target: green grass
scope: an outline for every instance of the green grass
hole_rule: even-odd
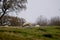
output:
[[[47,26],[43,27],[37,28],[39,27],[26,28],[24,27],[23,29],[22,27],[20,28],[7,27],[0,27],[0,40],[60,40],[60,27],[58,26],[48,26],[46,27]]]

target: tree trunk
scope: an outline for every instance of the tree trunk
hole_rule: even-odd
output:
[[[5,14],[6,14],[6,10],[2,10],[3,12],[3,13],[0,18],[0,25],[2,25],[2,19]]]
[[[1,15],[0,20],[1,20],[6,13],[6,9],[5,12],[3,9],[3,14]]]

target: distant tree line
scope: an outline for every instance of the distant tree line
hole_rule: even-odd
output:
[[[24,23],[28,22],[23,18],[16,17],[12,16],[9,16],[5,15],[0,21],[0,26],[6,26],[4,25],[13,26],[23,26],[24,24]],[[49,20],[46,18],[42,16],[39,16],[36,21],[35,23],[31,23],[33,27],[34,26],[36,25],[45,26],[60,26],[60,17],[59,16],[53,17]]]
[[[39,16],[37,19],[35,24],[42,26],[49,26],[47,25],[52,26],[60,26],[60,17],[58,16],[53,17],[49,20],[46,18],[42,16]]]
[[[52,17],[50,21],[50,25],[60,26],[60,17],[58,16],[56,17]]]

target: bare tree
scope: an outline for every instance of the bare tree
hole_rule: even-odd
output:
[[[26,9],[26,4],[27,0],[0,0],[0,21],[4,15],[7,14],[7,11],[12,11],[19,10]]]
[[[50,21],[50,25],[60,26],[60,17],[58,16],[54,17],[52,17]]]
[[[23,27],[23,24],[27,21],[23,18],[20,18],[20,22],[22,27]]]
[[[4,16],[3,17],[1,21],[0,19],[0,24],[1,22],[0,26],[6,25],[13,26],[23,26],[23,24],[27,21],[23,18],[20,18],[12,16],[6,16],[8,15]]]
[[[40,15],[37,19],[36,24],[42,26],[43,26],[47,25],[47,19],[45,17],[41,16]]]

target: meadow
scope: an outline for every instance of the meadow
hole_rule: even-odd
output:
[[[11,26],[7,27],[0,27],[0,40],[60,40],[60,26],[47,26],[35,27],[12,27],[14,26],[10,27]]]

